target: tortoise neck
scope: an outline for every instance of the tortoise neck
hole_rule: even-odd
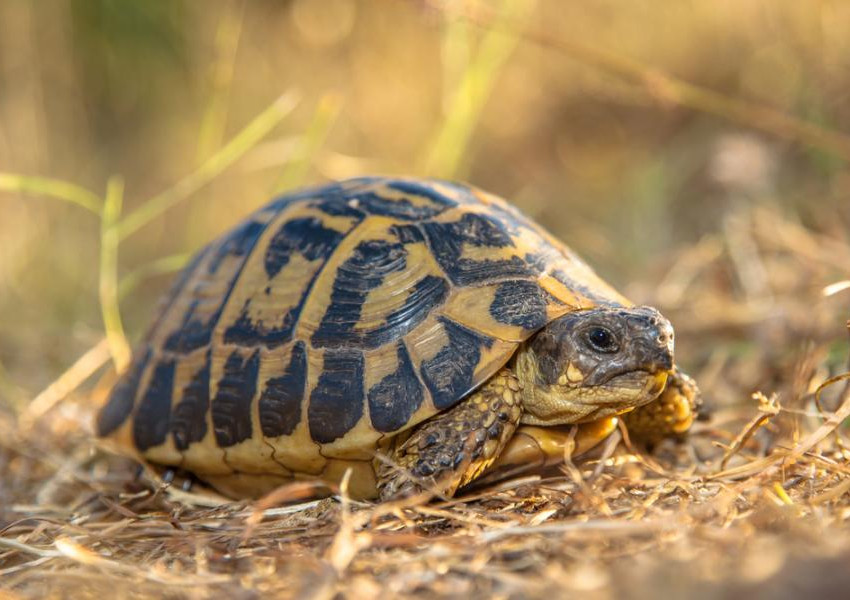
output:
[[[529,424],[551,424],[544,406],[552,402],[546,397],[548,386],[545,384],[537,357],[528,343],[523,343],[515,356],[513,363],[513,369],[520,386],[520,398],[524,410],[522,422]]]
[[[607,416],[605,411],[600,412],[594,404],[586,402],[584,398],[589,392],[585,389],[561,385],[551,385],[546,382],[537,356],[528,343],[524,343],[517,352],[513,365],[516,377],[521,387],[520,396],[523,409],[522,423],[530,425],[564,425],[582,422],[601,416]]]

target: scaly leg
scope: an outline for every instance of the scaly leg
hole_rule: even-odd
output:
[[[378,464],[378,486],[382,500],[431,490],[450,496],[460,487],[475,479],[494,461],[515,431],[522,413],[519,395],[520,386],[516,376],[506,367],[479,390],[450,409],[420,424],[408,438],[397,446],[389,449],[391,464]]]

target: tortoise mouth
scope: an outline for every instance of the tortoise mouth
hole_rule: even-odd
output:
[[[579,422],[585,422],[591,419],[621,414],[648,403],[659,397],[666,385],[668,377],[668,372],[664,371],[651,372],[643,370],[637,370],[619,374],[600,384],[578,388],[575,399],[577,403],[581,404],[591,410]]]
[[[648,402],[660,395],[666,384],[669,375],[669,371],[655,371],[637,370],[614,375],[603,382],[590,388],[594,390],[594,403],[598,403],[610,397],[612,402],[621,402],[625,397],[638,396],[648,398],[636,406]]]
[[[526,411],[523,415],[522,422],[526,424],[547,426],[586,422],[605,417],[616,416],[653,401],[661,394],[667,383],[668,371],[653,372],[637,370],[619,374],[609,379],[603,384],[585,385],[581,386],[559,385],[535,389],[533,394],[525,400]]]
[[[619,415],[649,403],[658,398],[666,387],[669,372],[663,371],[653,373],[641,370],[624,373],[613,377],[603,384],[587,388],[587,394],[578,400],[593,408],[590,412],[577,422],[583,423],[604,417]]]

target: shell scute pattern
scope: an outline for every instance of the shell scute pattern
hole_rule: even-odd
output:
[[[133,425],[133,436],[136,447],[143,452],[153,447],[161,445],[166,441],[170,428],[170,415],[176,363],[175,359],[161,359],[156,363],[149,382],[139,402]]]
[[[228,356],[223,369],[224,373],[218,383],[216,394],[211,403],[213,427],[217,444],[220,448],[227,448],[251,438],[252,434],[251,404],[256,393],[260,361],[259,349],[249,354],[237,349]]]
[[[332,347],[339,346],[374,347],[381,344],[374,341],[368,333],[354,330],[361,318],[361,312],[370,292],[382,285],[385,279],[395,273],[403,272],[407,267],[407,253],[402,244],[388,242],[384,240],[366,240],[359,243],[352,251],[350,256],[337,268],[329,304],[316,331],[312,333],[311,341],[314,347]]]
[[[515,244],[504,226],[490,216],[473,213],[465,213],[455,222],[431,222],[421,225],[433,254],[443,270],[456,286],[469,286],[511,277],[527,278],[535,275],[531,265],[517,255],[513,254],[506,258],[489,258],[494,249],[514,248]],[[468,246],[478,249],[483,249],[485,257],[469,257]]]
[[[301,418],[301,404],[306,384],[307,360],[306,350],[304,341],[299,341],[293,345],[287,365],[282,375],[270,378],[266,382],[258,406],[260,423],[263,435],[268,438],[289,435],[294,431]]]
[[[112,434],[125,422],[132,412],[141,378],[145,372],[153,351],[148,347],[145,351],[137,354],[132,364],[119,382],[114,386],[108,402],[100,411],[97,417],[96,428],[98,435],[105,436]]]
[[[271,236],[250,259],[223,322],[227,324],[223,334],[223,343],[251,347],[262,345],[268,348],[277,348],[293,341],[296,326],[307,298],[319,274],[343,238],[360,223],[360,217],[327,217],[315,208],[297,203],[291,203],[271,229]]]
[[[432,358],[422,363],[421,372],[436,407],[441,410],[452,406],[456,401],[474,388],[475,370],[481,359],[482,347],[490,348],[493,344],[493,338],[483,335],[450,320],[441,318],[440,321],[448,339],[447,344]]]
[[[534,281],[521,280],[501,282],[495,290],[493,300],[489,307],[489,315],[498,322],[515,326],[528,330],[534,331],[543,327],[548,321],[547,308],[554,299]]]
[[[617,303],[622,299],[550,235],[497,198],[454,183],[407,179],[361,178],[315,188],[275,200],[202,252],[175,285],[134,363],[115,388],[97,423],[101,436],[129,429],[137,451],[200,473],[316,473],[328,466],[327,457],[362,461],[384,436],[404,430],[454,404],[499,370],[523,340],[552,319],[578,307],[605,302]]]
[[[354,348],[329,348],[324,351],[323,368],[316,387],[311,391],[308,408],[308,421],[312,439],[322,444],[330,443],[343,436],[359,422],[364,412],[364,393],[363,386],[365,361],[362,350]]]
[[[168,335],[164,343],[164,349],[179,354],[186,354],[209,345],[215,328],[232,291],[238,280],[243,266],[264,228],[264,224],[254,221],[249,221],[241,225],[224,240],[213,254],[206,268],[209,281],[219,282],[222,288],[219,293],[210,294],[204,290],[195,293],[179,327]]]
[[[386,375],[378,382],[369,388],[368,395],[368,406],[372,426],[376,431],[386,433],[397,430],[405,426],[423,403],[425,392],[417,376],[408,351],[403,341],[399,340],[395,348],[397,364],[396,370]]]
[[[204,353],[204,358],[200,368],[194,371],[189,377],[188,383],[183,387],[179,402],[174,407],[171,417],[171,430],[175,447],[181,451],[186,450],[190,444],[202,441],[206,435],[208,429],[206,416],[209,408],[210,396],[210,370],[211,352],[207,349]]]

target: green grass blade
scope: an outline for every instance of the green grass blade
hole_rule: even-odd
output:
[[[298,102],[298,93],[290,91],[281,96],[253,120],[221,149],[207,160],[195,171],[164,192],[146,201],[138,208],[126,216],[117,226],[119,241],[124,239],[206,185],[253,147],[287,116],[292,112]]]
[[[831,153],[846,162],[850,160],[850,135],[830,129],[810,120],[806,120],[764,104],[733,96],[691,83],[665,72],[656,66],[643,63],[630,56],[613,52],[609,47],[599,47],[570,38],[550,34],[544,30],[526,30],[521,35],[523,40],[568,56],[597,71],[639,86],[652,98],[663,106],[676,105],[720,117],[749,129],[754,129]],[[511,23],[502,15],[480,2],[473,11],[466,9],[463,2],[454,4],[442,3],[442,9],[448,17],[464,19],[473,24],[491,31],[501,30],[510,35],[524,27],[522,22]]]
[[[30,195],[41,195],[65,201],[74,204],[99,216],[102,209],[102,200],[94,193],[80,186],[61,180],[51,178],[32,176],[28,176],[10,173],[0,172],[0,190],[15,192]]]
[[[201,123],[198,144],[198,164],[220,147],[224,138],[230,95],[235,67],[237,52],[242,31],[245,8],[245,2],[235,2],[223,5],[215,37],[214,58],[209,71],[210,96]]]
[[[277,194],[295,188],[303,182],[316,155],[325,142],[340,113],[342,105],[342,98],[337,93],[328,93],[321,98],[318,103],[309,127],[299,142],[274,189],[274,193]]]
[[[106,336],[115,367],[120,372],[129,364],[131,353],[124,331],[119,309],[117,277],[119,236],[116,226],[120,217],[123,199],[124,183],[122,177],[112,176],[107,183],[107,190],[101,223],[101,239],[99,289],[99,297]]]
[[[424,174],[450,178],[457,174],[484,106],[493,88],[497,76],[521,38],[521,25],[532,11],[536,3],[528,0],[503,0],[500,5],[498,25],[484,35],[477,52],[469,63],[446,110],[446,116],[425,153]],[[463,35],[462,31],[450,26],[449,35]],[[509,22],[515,29],[507,30],[504,25]],[[449,44],[456,40],[448,39]]]

